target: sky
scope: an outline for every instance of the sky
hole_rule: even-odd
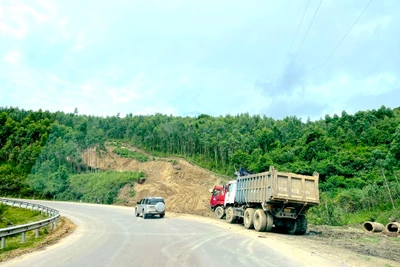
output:
[[[396,0],[246,0],[204,0],[200,1],[176,0],[149,0],[145,1],[123,0],[104,1],[92,0],[0,0],[0,106],[11,106],[25,109],[73,112],[76,107],[80,114],[103,116],[151,114],[160,113],[178,116],[197,116],[204,113],[214,116],[245,113],[262,115],[279,119],[289,116],[314,119],[322,118],[326,115],[340,114],[344,110],[350,114],[363,110],[379,109],[382,105],[392,108],[400,107],[400,1]]]

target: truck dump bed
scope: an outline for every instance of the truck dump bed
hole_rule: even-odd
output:
[[[279,202],[303,203],[311,206],[319,204],[319,193],[318,186],[319,174],[315,173],[311,176],[302,175],[291,173],[278,172],[271,166],[269,171],[261,173],[237,177],[237,192],[235,201],[240,204],[251,203]]]

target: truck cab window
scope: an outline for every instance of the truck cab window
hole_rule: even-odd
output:
[[[214,190],[213,192],[213,196],[217,196],[220,195],[220,190]]]

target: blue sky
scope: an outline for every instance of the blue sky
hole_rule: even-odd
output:
[[[400,106],[400,4],[397,0],[373,0],[353,27],[352,26],[367,5],[369,0],[346,1],[320,0],[245,1],[225,0],[182,1],[178,0],[138,1],[126,0],[96,1],[0,0],[0,106],[16,106],[25,109],[72,112],[76,106],[81,114],[106,115],[145,114],[163,113],[184,116],[194,116],[204,113],[215,116],[240,113],[261,114],[275,118],[295,115],[302,118],[318,119],[326,114],[340,114],[343,109],[352,114],[359,110],[375,109],[383,105],[393,108]],[[332,52],[350,29],[349,33],[330,58]]]

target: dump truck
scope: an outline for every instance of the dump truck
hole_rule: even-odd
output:
[[[283,172],[279,172],[270,166],[269,171],[255,174],[241,171],[235,172],[236,179],[228,183],[227,188],[224,187],[219,191],[224,193],[224,203],[223,212],[228,223],[233,223],[243,218],[244,228],[253,229],[260,232],[265,231],[269,232],[274,228],[279,229],[280,232],[286,232],[290,234],[301,235],[305,234],[307,230],[307,221],[306,214],[310,207],[319,205],[319,191],[318,186],[319,174],[315,172],[312,176]]]

